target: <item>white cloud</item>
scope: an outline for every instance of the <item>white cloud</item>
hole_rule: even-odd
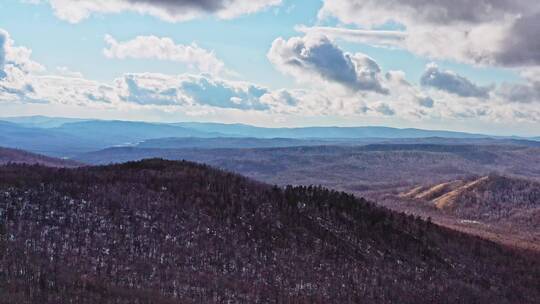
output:
[[[540,104],[540,68],[533,68],[529,69],[526,69],[522,71],[521,75],[525,82],[517,83],[503,83],[495,92],[504,99],[512,102],[523,103],[533,103]]]
[[[488,98],[492,87],[483,87],[475,84],[468,79],[452,71],[441,71],[436,64],[429,64],[421,78],[421,84],[426,87],[429,87],[441,90],[463,97]]]
[[[287,40],[279,38],[274,41],[269,51],[267,56],[277,69],[286,74],[292,75],[298,80],[306,82],[321,81],[327,84],[337,84],[342,86],[353,92],[364,91],[376,92],[382,94],[388,94],[388,90],[382,86],[382,77],[380,68],[374,60],[361,53],[351,54],[343,51],[329,39],[325,36],[321,35],[307,35],[303,37],[294,37]]]
[[[6,53],[7,45],[8,33],[2,30],[0,32],[0,79],[4,78],[6,75],[5,70],[4,72],[5,67]]]
[[[144,105],[148,105],[207,106],[221,108],[228,108],[250,110],[270,110],[270,106],[262,101],[261,97],[270,92],[266,89],[249,83],[229,81],[217,78],[212,78],[208,76],[196,75],[173,75],[153,74],[147,73],[145,74],[127,74],[115,81],[121,100],[128,102]]]
[[[372,30],[354,29],[335,27],[328,27],[318,26],[314,27],[298,26],[295,29],[299,32],[307,34],[318,34],[326,36],[334,40],[338,38],[346,41],[360,43],[365,43],[384,46],[402,45],[407,37],[407,33],[400,31]]]
[[[55,12],[56,16],[71,23],[77,23],[95,14],[115,14],[123,12],[133,12],[145,15],[149,15],[170,22],[178,22],[185,21],[201,17],[205,15],[211,14],[223,19],[231,19],[242,15],[254,13],[265,9],[269,7],[281,4],[281,0],[75,0],[44,0],[41,2],[48,2]]]
[[[139,36],[129,41],[119,42],[108,34],[105,38],[108,48],[104,49],[104,55],[109,58],[126,59],[126,58],[143,59],[152,59],[172,61],[181,63],[205,73],[218,74],[225,72],[225,64],[217,58],[213,51],[209,51],[198,46],[194,43],[188,45],[176,44],[171,38],[151,36]]]
[[[43,102],[35,96],[35,89],[31,79],[31,75],[44,71],[44,67],[31,59],[31,50],[24,47],[16,46],[8,33],[0,28],[0,101],[8,101]]]
[[[60,66],[56,68],[56,73],[60,76],[70,77],[75,78],[84,78],[84,76],[81,72],[73,71],[67,67],[63,66]]]
[[[540,65],[540,43],[537,38],[540,25],[537,21],[540,16],[540,2],[527,0],[485,0],[481,1],[471,0],[441,1],[421,0],[325,0],[319,15],[320,19],[333,16],[348,24],[352,24],[369,29],[392,22],[406,26],[406,39],[395,43],[417,54],[436,59],[450,59],[467,63],[486,65],[519,66]],[[348,33],[339,33],[342,37]]]
[[[193,75],[189,74],[171,75],[143,73],[122,75],[110,83],[89,80],[67,68],[61,68],[49,73],[31,59],[31,51],[14,44],[7,33],[1,32],[5,38],[0,47],[5,75],[0,81],[0,101],[3,110],[18,103],[27,113],[34,107],[41,109],[78,109],[83,113],[116,113],[120,118],[129,113],[130,117],[162,116],[172,118],[178,115],[217,120],[233,117],[238,121],[255,123],[259,118],[268,121],[300,121],[312,123],[346,121],[350,124],[370,122],[380,124],[400,122],[418,125],[430,121],[442,126],[452,123],[458,126],[481,123],[488,125],[518,122],[535,125],[540,124],[540,110],[537,103],[531,102],[515,103],[503,94],[500,88],[494,89],[491,100],[479,98],[465,98],[445,90],[427,90],[409,83],[402,71],[389,71],[384,74],[373,60],[357,54],[347,54],[328,41],[315,39],[311,42],[301,38],[281,41],[282,46],[276,50],[277,60],[294,76],[316,78],[317,87],[304,89],[271,89],[253,83],[228,80],[215,75]],[[538,72],[532,69],[523,74],[531,90],[538,79]],[[386,90],[383,95],[378,91],[371,80],[378,82]],[[344,77],[336,67],[348,69],[344,73],[355,77]],[[341,65],[333,65],[335,58],[342,60]],[[334,55],[326,58],[319,57],[329,52]],[[329,49],[322,51],[318,49],[321,44]],[[48,103],[45,105],[28,105],[28,103]],[[294,65],[295,60],[299,60],[297,71]],[[335,91],[333,86],[346,87]],[[334,85],[320,85],[321,81],[328,83]]]

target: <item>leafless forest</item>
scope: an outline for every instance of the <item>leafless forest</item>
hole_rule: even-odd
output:
[[[0,255],[0,302],[7,303],[422,303],[538,303],[540,299],[540,268],[538,256],[505,248],[497,244],[440,227],[414,217],[390,211],[353,196],[319,187],[271,187],[234,174],[187,162],[148,160],[104,167],[87,167],[75,169],[60,169],[23,165],[10,165],[0,168]]]

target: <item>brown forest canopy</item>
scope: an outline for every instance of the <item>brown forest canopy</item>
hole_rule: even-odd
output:
[[[236,303],[426,303],[538,303],[540,299],[540,267],[538,258],[511,251],[493,243],[445,229],[413,217],[392,212],[351,195],[316,187],[289,187],[282,189],[255,182],[237,175],[188,162],[175,162],[156,159],[111,166],[64,169],[22,165],[0,167],[0,303],[221,303],[229,301]]]

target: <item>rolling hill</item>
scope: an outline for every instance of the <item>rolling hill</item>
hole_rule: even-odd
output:
[[[428,186],[419,186],[400,194],[400,199],[389,199],[381,201],[386,205],[396,210],[402,210],[427,217],[431,217],[435,222],[460,231],[481,236],[508,245],[540,251],[540,183],[536,180],[492,174],[484,176],[461,179]]]
[[[404,214],[394,213],[351,195],[316,187],[273,187],[233,174],[188,162],[174,162],[155,159],[110,166],[63,169],[18,165],[0,166],[0,303],[336,303],[538,303],[540,299],[540,267],[538,257],[505,248],[494,243],[449,230]]]
[[[540,183],[520,178],[514,178],[496,175],[490,175],[466,180],[459,180],[426,187],[419,187],[403,194],[403,197],[416,199],[430,202],[439,209],[446,210],[466,219],[484,221],[498,222],[502,220],[506,220],[516,223],[524,220],[530,223],[540,231],[540,218],[533,216],[540,213]],[[528,214],[532,216],[528,219],[524,216]]]
[[[165,149],[132,147],[114,148],[78,155],[75,159],[82,162],[92,164],[105,164],[157,157],[174,160],[187,160],[205,163],[242,174],[265,182],[282,185],[292,184],[299,185],[318,184],[335,189],[352,192],[389,191],[399,188],[454,180],[477,174],[488,174],[492,172],[500,172],[536,178],[540,178],[540,149],[531,147],[510,145],[489,145],[376,144],[361,146],[328,146],[251,149]]]
[[[18,164],[37,164],[52,167],[77,167],[81,165],[81,164],[74,161],[59,159],[36,154],[20,150],[5,148],[0,147],[0,165],[3,165],[11,163]]]

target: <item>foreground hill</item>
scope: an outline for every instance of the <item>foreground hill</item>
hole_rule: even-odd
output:
[[[66,169],[12,165],[0,168],[0,303],[361,303],[538,303],[540,299],[540,268],[538,257],[523,255],[490,242],[448,230],[418,219],[388,211],[353,196],[316,187],[276,188],[204,166],[186,162],[149,160],[113,166]]]
[[[52,167],[77,167],[81,164],[74,161],[65,160],[44,156],[20,150],[5,148],[0,147],[0,165],[4,165],[9,163],[24,164],[37,164]]]

